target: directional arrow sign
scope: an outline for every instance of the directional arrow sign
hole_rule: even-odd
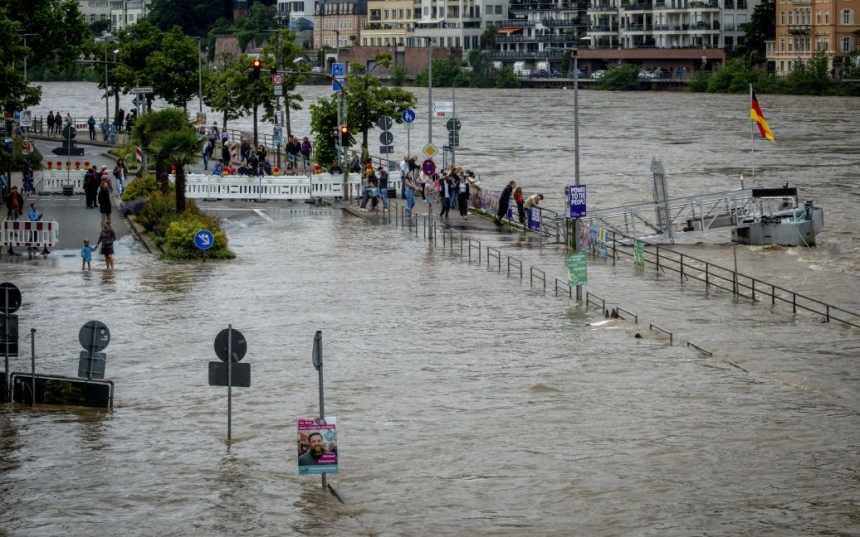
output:
[[[195,245],[200,249],[206,251],[214,245],[214,236],[210,231],[206,230],[201,230],[195,235],[194,240]]]

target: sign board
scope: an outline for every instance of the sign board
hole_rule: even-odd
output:
[[[277,145],[281,145],[282,141],[282,128],[278,126],[276,126],[273,130],[273,143]]]
[[[454,147],[458,147],[460,146],[459,141],[459,131],[449,131],[448,141],[448,145]]]
[[[379,141],[384,145],[392,145],[394,137],[391,132],[387,130],[383,130],[379,137]]]
[[[284,81],[284,79],[283,74],[277,73],[276,73],[272,75],[272,84],[275,86],[282,86]]]
[[[235,362],[231,366],[230,385],[233,387],[250,387],[251,382],[251,371],[250,364]],[[210,386],[215,386],[228,387],[228,364],[225,362],[214,362],[209,362],[208,377],[208,382]]]
[[[379,119],[378,124],[379,128],[384,131],[389,131],[393,124],[393,120],[387,116],[383,116]]]
[[[426,146],[423,150],[423,151],[427,156],[431,158],[438,153],[438,149],[431,143]]]
[[[81,351],[80,354],[78,376],[82,378],[88,378],[100,380],[104,378],[105,374],[106,354],[97,352],[91,353],[87,351]]]
[[[196,115],[196,121],[197,125],[204,126],[205,126],[207,122],[207,118],[206,114],[201,112],[197,112]]]
[[[82,406],[88,407],[111,408],[113,400],[113,384],[108,381],[81,379],[50,375],[36,375],[35,380],[35,387],[36,403],[41,404]],[[13,402],[30,402],[32,398],[32,373],[11,373],[12,397]]]
[[[82,326],[79,332],[79,342],[83,348],[92,351],[100,351],[106,348],[110,341],[110,332],[106,325],[99,321],[94,320],[86,323]]]
[[[461,128],[461,123],[458,119],[454,118],[451,119],[450,119],[446,122],[446,126],[449,131],[459,131]]]
[[[587,258],[585,253],[575,253],[568,256],[568,269],[569,275],[568,284],[571,286],[579,286],[587,284]]]
[[[572,218],[581,218],[587,216],[586,205],[586,185],[571,185],[567,187],[566,194],[566,200],[569,211],[568,217]]]
[[[237,329],[232,329],[232,337],[229,343],[231,347],[234,362],[240,362],[247,352],[247,341],[241,333]],[[224,329],[215,337],[214,347],[216,355],[221,360],[226,362],[228,354],[228,334],[231,329]]]
[[[32,114],[30,110],[25,110],[21,112],[19,121],[21,127],[32,127]]]
[[[344,79],[341,77],[342,78],[337,78],[337,81],[333,81],[332,84],[332,91],[335,92],[339,92],[342,90],[343,86]]]
[[[299,418],[297,430],[298,434],[297,441],[298,475],[338,473],[338,459],[336,425],[336,417],[326,417],[323,421],[310,418]]]
[[[331,69],[332,69],[331,75],[336,78],[340,78],[345,76],[345,63],[335,62],[337,63],[332,63]]]
[[[431,159],[425,159],[422,164],[422,172],[428,176],[432,176],[436,171],[436,167],[435,162]]]
[[[433,101],[433,112],[438,113],[453,113],[453,103],[449,101]]]
[[[214,235],[210,231],[206,230],[200,230],[194,237],[194,242],[196,247],[201,250],[207,250],[214,245]]]
[[[147,94],[154,93],[153,87],[149,86],[142,86],[140,87],[136,87],[132,88],[131,93],[136,94]]]
[[[273,87],[273,95],[277,97],[279,97],[283,95],[283,86],[279,85]]]
[[[0,285],[0,312],[13,313],[18,310],[21,304],[22,296],[19,289],[12,283],[5,282]]]
[[[401,114],[402,119],[406,124],[410,124],[414,121],[416,116],[415,111],[411,109],[406,109],[408,110],[403,111],[402,116]]]
[[[533,207],[529,213],[528,209],[526,212],[527,219],[526,224],[528,229],[539,232],[541,229],[542,213],[540,207]]]
[[[452,160],[452,148],[449,146],[443,146],[443,169],[448,169],[451,164]]]
[[[379,149],[380,154],[390,154],[394,153],[394,146],[390,145],[381,145]]]
[[[6,323],[7,315],[0,314],[0,354],[4,354],[5,350],[11,358],[18,356],[18,343],[19,339],[18,332],[18,315],[8,315],[9,324]]]

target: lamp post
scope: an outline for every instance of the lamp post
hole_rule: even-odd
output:
[[[432,99],[432,37],[424,37],[427,43],[428,53],[428,144],[432,145],[432,110],[433,106]]]
[[[104,57],[105,71],[105,101],[106,111],[105,118],[110,126],[109,103],[109,95],[110,91],[109,88],[108,67],[107,44],[112,41],[112,34],[105,32],[102,37],[103,39],[105,58]]]
[[[202,118],[203,109],[202,102],[202,51],[201,44],[203,37],[200,36],[191,38],[197,40],[198,44],[198,96],[199,112]]]
[[[29,55],[29,49],[25,53],[23,64],[24,68],[24,82],[26,86],[28,79],[27,62],[27,58]],[[32,33],[21,34],[22,38],[23,36],[24,47],[27,48],[27,37],[36,35],[38,34]]]

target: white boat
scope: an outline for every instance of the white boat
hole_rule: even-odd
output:
[[[815,246],[815,235],[823,228],[823,208],[815,207],[813,200],[808,200],[800,207],[797,198],[797,188],[762,188],[752,189],[753,201],[746,211],[735,215],[732,233],[732,241],[740,244],[794,246]]]

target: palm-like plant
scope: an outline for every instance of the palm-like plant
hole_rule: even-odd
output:
[[[188,130],[194,131],[185,111],[177,109],[168,109],[142,114],[135,122],[132,135],[134,140],[146,155],[154,160],[156,182],[164,194],[168,192],[168,179],[170,162],[163,156],[154,151],[154,144],[164,133]]]
[[[157,137],[151,144],[151,149],[160,161],[164,162],[166,167],[171,165],[175,167],[175,186],[176,214],[182,214],[186,207],[185,189],[186,183],[185,167],[196,162],[200,156],[202,147],[206,140],[199,139],[196,132],[190,127],[181,130],[165,132]]]

